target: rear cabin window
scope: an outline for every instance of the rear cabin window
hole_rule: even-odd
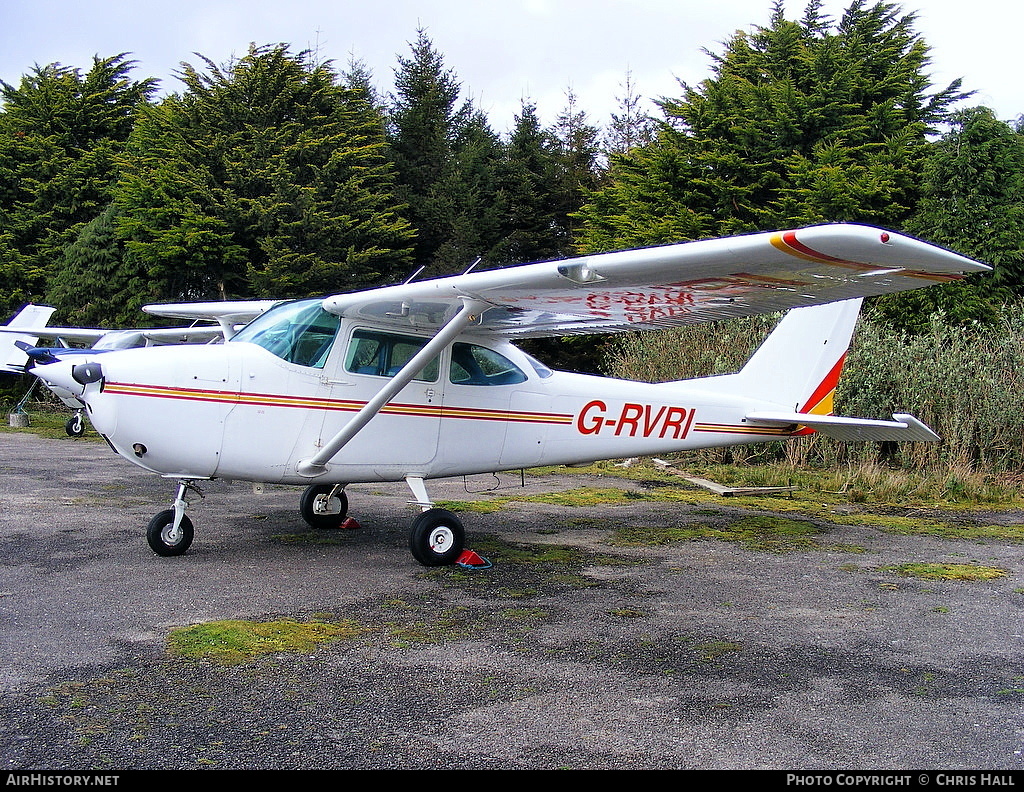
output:
[[[371,331],[357,330],[353,335],[346,361],[346,370],[352,373],[391,377],[395,376],[426,344],[427,340],[422,338],[403,336]],[[434,357],[413,379],[430,382],[437,382],[439,369],[438,362]]]
[[[466,343],[455,343],[452,348],[452,357],[449,374],[452,384],[490,386],[516,384],[526,381],[527,375],[504,356],[488,348]]]

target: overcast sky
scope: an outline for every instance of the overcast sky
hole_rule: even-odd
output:
[[[196,52],[221,65],[246,52],[249,44],[288,43],[294,51],[311,48],[343,69],[353,56],[369,67],[381,92],[391,92],[398,55],[406,56],[421,26],[462,84],[464,95],[485,111],[497,132],[507,131],[524,98],[536,103],[545,123],[553,121],[571,90],[594,124],[604,124],[622,94],[627,73],[642,97],[679,96],[678,80],[695,83],[709,75],[707,48],[717,53],[736,30],[769,22],[773,0],[418,0],[111,0],[0,0],[0,80],[15,84],[34,66],[55,62],[87,71],[94,55],[105,57],[128,51],[138,63],[135,78],[158,77],[165,92],[181,89],[174,74],[182,62],[200,64]],[[958,76],[976,95],[971,103],[989,106],[1005,121],[1024,114],[1024,83],[1019,74],[1021,31],[1024,27],[1024,6],[1010,0],[907,0],[901,8],[918,13],[917,30],[931,47],[933,83],[942,87]],[[824,11],[837,19],[850,1],[825,0]],[[787,17],[800,18],[807,2],[787,0]]]

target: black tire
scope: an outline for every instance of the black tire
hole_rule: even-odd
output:
[[[76,437],[81,437],[85,431],[85,424],[83,416],[81,414],[77,414],[66,422],[65,427],[66,432],[69,436]]]
[[[465,536],[462,524],[456,515],[444,509],[430,509],[417,516],[411,524],[409,541],[410,549],[415,559],[424,566],[441,566],[454,564],[464,551]]]
[[[348,509],[348,499],[344,491],[339,491],[333,498],[329,497],[335,485],[311,485],[306,488],[301,496],[299,505],[300,515],[307,524],[316,529],[339,529],[346,517]]]
[[[194,537],[194,527],[188,516],[183,516],[177,534],[172,533],[175,514],[173,508],[161,512],[154,516],[147,528],[147,540],[152,550],[160,556],[169,557],[184,554],[190,546]]]

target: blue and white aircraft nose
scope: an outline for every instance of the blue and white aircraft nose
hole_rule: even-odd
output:
[[[48,387],[61,389],[80,398],[84,393],[87,385],[100,381],[103,376],[102,369],[99,363],[73,358],[69,359],[59,359],[54,362],[32,368],[31,372],[41,379]]]

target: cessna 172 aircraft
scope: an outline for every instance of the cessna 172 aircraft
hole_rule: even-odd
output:
[[[174,327],[118,329],[49,326],[49,322],[56,309],[50,306],[27,304],[5,325],[0,327],[0,372],[22,374],[36,363],[49,363],[75,355],[95,355],[103,352],[162,344],[205,343],[234,334],[239,317],[246,322],[273,305],[276,301],[248,301],[233,303],[233,314],[224,303],[218,324],[201,325],[194,323],[187,327]],[[51,386],[51,391],[75,412],[65,425],[69,436],[80,436],[84,433],[83,404],[75,395],[57,386]],[[37,346],[41,338],[52,339],[58,346]]]
[[[346,484],[405,480],[421,512],[412,521],[408,542],[414,558],[428,567],[455,563],[464,550],[464,528],[456,515],[432,505],[425,482],[433,478],[630,457],[789,438],[814,431],[842,439],[928,441],[938,437],[912,415],[895,414],[890,422],[832,416],[832,398],[863,297],[941,283],[990,268],[949,251],[888,231],[856,225],[825,225],[777,233],[761,233],[517,266],[277,304],[220,344],[152,347],[38,361],[29,369],[47,385],[71,391],[114,451],[143,468],[179,482],[172,508],[157,513],[146,530],[153,551],[166,557],[184,553],[195,536],[186,498],[197,482],[214,478],[305,486],[299,512],[313,527],[337,527],[347,514]],[[552,371],[511,343],[520,338],[657,329],[792,308],[740,372],[692,380],[652,384]],[[161,315],[220,321],[239,315],[231,302],[150,306],[147,310]]]

